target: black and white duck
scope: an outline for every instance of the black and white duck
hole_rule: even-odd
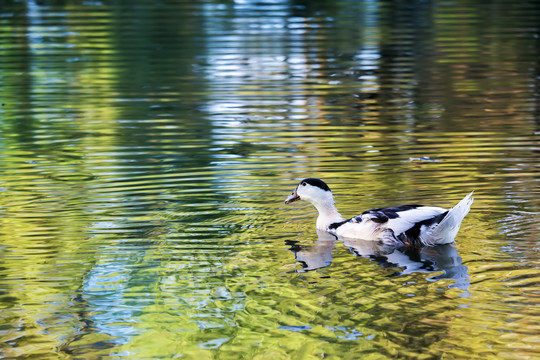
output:
[[[440,207],[416,205],[404,205],[371,209],[349,219],[343,218],[336,208],[333,195],[327,184],[320,179],[308,178],[301,181],[289,197],[285,201],[285,205],[301,199],[307,201],[316,207],[319,213],[316,224],[317,229],[326,231],[340,237],[376,241],[390,245],[424,245],[428,246],[452,243],[459,230],[462,221],[469,211],[473,201],[472,192],[463,198],[455,207],[448,209]]]

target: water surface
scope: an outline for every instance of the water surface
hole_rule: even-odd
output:
[[[130,1],[3,1],[0,5],[0,341],[2,358],[63,358],[316,359],[427,358],[530,359],[540,356],[538,262],[540,90],[540,7],[537,3],[478,2],[298,1]],[[315,232],[315,209],[304,203],[282,204],[301,177],[321,177],[333,188],[341,214],[353,216],[368,208],[413,203],[451,207],[473,189],[476,200],[453,246],[387,252],[360,241],[335,241]]]

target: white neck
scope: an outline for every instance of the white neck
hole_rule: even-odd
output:
[[[332,197],[312,202],[317,209],[319,214],[316,225],[317,229],[327,230],[330,225],[334,223],[343,221],[345,220],[339,213],[336,208]]]

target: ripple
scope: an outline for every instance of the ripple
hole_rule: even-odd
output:
[[[323,357],[333,353],[339,357],[442,357],[534,357],[539,336],[534,304],[538,297],[537,226],[538,221],[537,34],[540,12],[534,3],[442,4],[438,7],[384,2],[279,2],[133,2],[129,7],[101,2],[6,2],[0,15],[0,96],[0,166],[3,172],[0,181],[0,292],[4,323],[0,336],[6,357],[107,357],[166,358],[181,356],[196,358],[227,357]],[[461,259],[461,279],[426,262],[427,253],[402,254],[410,263],[360,255],[343,242],[317,248],[314,208],[304,205],[284,206],[283,201],[302,177],[323,177],[334,191],[339,209],[351,216],[371,207],[409,203],[450,206],[475,189],[475,202],[458,235],[455,249]],[[300,271],[298,251],[328,251],[324,267]]]

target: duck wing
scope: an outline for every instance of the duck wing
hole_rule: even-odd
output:
[[[430,207],[418,205],[401,205],[403,206],[370,209],[348,220],[329,225],[329,231],[335,232],[337,235],[349,238],[357,238],[367,240],[378,240],[388,244],[395,244],[398,240],[399,235],[412,228],[418,223],[435,217],[445,212],[446,209],[435,207]]]
[[[395,207],[379,208],[366,211],[361,216],[363,220],[369,220],[383,224],[384,222],[384,227],[393,230],[396,236],[408,230],[413,227],[418,223],[431,219],[436,218],[447,211],[446,209],[439,207],[416,205],[403,205]],[[387,220],[382,222],[386,216]]]
[[[380,211],[377,209],[374,209],[363,212],[361,215],[354,218],[355,219],[359,222],[362,221],[372,221],[376,223],[382,224],[387,222],[390,218],[389,216],[384,213],[384,211]]]
[[[383,224],[387,222],[392,219],[400,218],[404,215],[410,216],[410,212],[408,215],[404,212],[409,211],[424,207],[420,205],[403,205],[395,207],[390,207],[376,208],[365,211],[360,215],[354,217],[349,220],[350,222],[357,223],[371,221],[379,224]]]

